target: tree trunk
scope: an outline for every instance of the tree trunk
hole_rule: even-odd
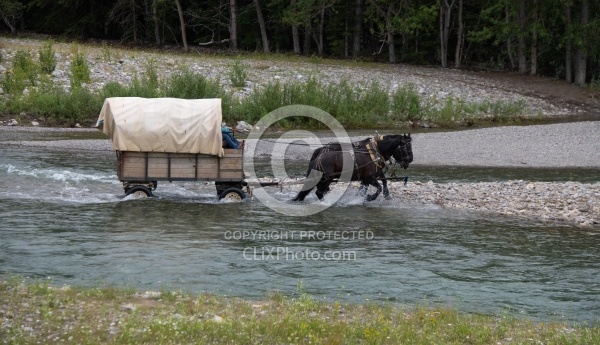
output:
[[[444,44],[443,28],[444,6],[443,1],[445,0],[441,0],[439,18],[439,26],[440,48],[440,58],[442,67],[445,67],[446,61],[445,62],[446,50]]]
[[[312,32],[311,27],[309,23],[308,22],[305,26],[304,35],[304,55],[308,56],[309,55],[311,54],[311,37],[312,35],[311,30]]]
[[[132,21],[133,29],[133,40],[134,44],[138,43],[137,24],[137,14],[135,0],[132,0],[131,2],[131,6],[133,22]]]
[[[507,47],[507,53],[509,58],[510,66],[511,70],[514,70],[516,65],[515,64],[513,51],[512,42],[512,38],[513,37],[509,36],[506,43]],[[507,6],[505,11],[506,19],[506,24],[510,24],[512,20],[510,13],[509,6]]]
[[[266,29],[266,25],[262,12],[260,5],[259,0],[253,0],[256,10],[261,33],[263,49],[264,54],[265,53],[269,53],[270,51],[269,43]]]
[[[447,62],[448,42],[450,27],[451,11],[454,4],[456,0],[452,0],[452,2],[448,4],[448,0],[442,0],[440,6],[440,30],[441,52],[441,64],[443,68],[447,67]]]
[[[344,58],[348,60],[349,54],[349,25],[348,20],[349,22],[348,15],[349,17],[348,10],[348,4],[346,4],[346,8],[344,18],[345,16],[344,25],[345,23],[344,30]]]
[[[581,36],[583,44],[577,48],[575,55],[575,74],[574,78],[575,84],[581,86],[585,85],[586,81],[587,63],[587,55],[586,44],[587,40],[585,32]],[[587,0],[582,0],[581,6],[580,23],[583,28],[587,25],[589,17],[589,8]]]
[[[180,22],[182,39],[184,46],[184,50],[185,52],[189,52],[189,47],[188,47],[186,31],[185,26],[185,21],[182,8],[181,5],[180,0],[175,0],[176,5],[179,16]]]
[[[460,69],[461,65],[462,52],[464,41],[464,34],[463,11],[463,0],[459,0],[458,17],[458,23],[457,40],[455,55],[455,67]]]
[[[355,0],[355,12],[354,23],[353,44],[353,48],[352,52],[353,58],[358,58],[360,54],[361,42],[362,25],[363,15],[363,0]]]
[[[160,35],[159,21],[158,16],[158,3],[157,5],[158,0],[153,0],[152,7],[152,16],[154,25],[154,29],[155,41],[157,46],[160,46],[162,42]]]
[[[18,26],[20,24],[22,32],[24,30],[25,20],[23,13],[25,7],[22,3],[22,1],[10,0],[8,1],[0,1],[0,16],[4,22],[10,29],[12,34],[16,34]]]
[[[525,49],[525,40],[526,18],[526,0],[520,0],[519,19],[520,30],[518,38],[518,52],[519,56],[518,61],[519,69],[519,73],[525,74],[527,70],[527,65]]]
[[[318,49],[318,54],[319,56],[323,56],[324,52],[324,27],[325,11],[323,8],[320,13],[319,28]]]
[[[392,64],[396,63],[395,42],[392,20],[392,15],[391,11],[393,5],[389,3],[387,14],[385,19],[386,25],[387,35],[387,39],[389,58],[389,62]]]
[[[410,12],[411,4],[411,0],[402,0],[401,3],[402,13],[402,17],[405,22],[409,22],[410,20],[411,10]],[[402,46],[401,55],[404,55],[409,49],[409,45],[411,34],[410,36],[410,31],[405,28],[404,29],[401,34],[402,38]]]
[[[237,0],[230,0],[230,46],[233,51],[235,51],[238,49],[237,28],[238,17],[237,12],[238,12],[237,5]]]
[[[531,64],[530,75],[537,75],[537,38],[538,6],[538,0],[533,0],[532,27],[531,55],[530,58]]]
[[[144,39],[148,40],[149,36],[149,32],[151,24],[150,21],[152,17],[151,18],[151,13],[150,9],[149,0],[143,0],[144,10],[143,14],[144,24],[145,31],[143,32],[144,36],[143,40]]]
[[[300,46],[300,40],[299,29],[297,25],[292,25],[292,31],[293,45],[294,53],[298,55],[302,54],[301,53]],[[291,7],[293,11],[296,11],[296,1],[298,0],[291,0]]]
[[[565,80],[570,83],[573,82],[572,65],[572,41],[570,36],[572,28],[572,12],[571,5],[567,3],[566,6],[566,23],[567,39],[565,45]]]
[[[302,54],[301,53],[300,42],[300,38],[299,29],[297,25],[293,25],[292,28],[293,45],[294,53],[298,55]]]
[[[10,20],[3,16],[3,20],[8,27],[10,28],[11,34],[15,34],[17,30],[16,29],[16,25],[13,25]]]

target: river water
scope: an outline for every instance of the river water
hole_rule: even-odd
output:
[[[186,292],[208,292],[259,299],[275,291],[288,295],[298,294],[300,290],[322,300],[391,302],[403,305],[441,304],[476,313],[510,313],[539,319],[591,323],[600,320],[600,236],[570,225],[549,223],[420,205],[403,205],[391,200],[379,200],[364,206],[351,190],[336,204],[325,212],[306,218],[287,217],[277,214],[255,200],[238,204],[217,202],[213,186],[200,183],[159,184],[155,198],[137,200],[123,199],[121,186],[116,177],[114,153],[101,151],[63,152],[50,149],[0,145],[0,274],[15,274],[44,279],[52,279],[52,283],[91,286],[108,284],[145,290],[180,289]],[[407,171],[412,179],[443,181],[482,181],[510,179],[599,181],[599,170],[561,170],[410,167]],[[292,198],[292,191],[274,193],[281,199]],[[340,260],[311,260],[320,256]]]

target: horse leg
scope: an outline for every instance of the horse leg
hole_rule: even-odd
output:
[[[366,195],[368,188],[368,184],[364,182],[361,182],[361,184],[359,188],[358,193],[359,195],[364,197]]]
[[[322,200],[325,194],[330,191],[329,184],[330,186],[331,181],[329,180],[323,180],[325,181],[320,181],[317,185],[317,189],[316,194],[320,201],[321,200]]]
[[[322,173],[314,170],[310,171],[310,167],[309,170],[308,175],[302,188],[302,189],[292,201],[303,201],[307,195],[311,192],[314,187],[318,185],[317,181],[321,180]]]
[[[377,188],[375,193],[367,196],[366,200],[368,201],[372,201],[376,199],[381,192],[382,191],[382,187],[377,180],[377,179],[374,178],[370,180],[370,184],[376,187]]]
[[[383,194],[385,199],[390,199],[388,186],[387,185],[387,181],[383,173],[381,174],[382,176],[380,177],[385,178],[380,182],[382,182],[383,188]]]
[[[307,195],[311,192],[314,187],[314,186],[308,189],[304,190],[304,186],[303,188],[292,201],[303,201]]]

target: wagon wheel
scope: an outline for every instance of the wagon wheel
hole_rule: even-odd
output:
[[[131,195],[136,199],[144,198],[153,196],[151,190],[144,186],[134,186],[126,191],[126,196]]]
[[[219,197],[220,201],[222,199],[229,201],[233,201],[240,202],[244,199],[246,198],[246,193],[242,190],[238,188],[234,187],[231,187],[226,189],[220,193]]]

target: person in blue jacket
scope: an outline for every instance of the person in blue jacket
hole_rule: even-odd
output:
[[[223,139],[226,143],[226,148],[228,148],[239,149],[240,147],[239,141],[233,136],[233,131],[230,127],[226,126],[226,122],[223,122],[221,126],[222,135]]]

